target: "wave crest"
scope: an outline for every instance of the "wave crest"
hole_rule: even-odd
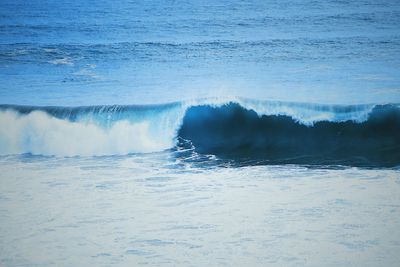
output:
[[[0,155],[28,153],[46,155],[69,156],[118,155],[133,153],[143,153],[160,151],[175,147],[183,139],[190,140],[197,151],[222,156],[260,157],[278,163],[282,162],[305,163],[311,159],[327,159],[331,161],[351,157],[365,158],[369,161],[394,164],[400,164],[400,142],[399,138],[400,126],[400,110],[398,105],[328,105],[242,99],[227,100],[219,99],[201,99],[192,101],[155,105],[64,107],[47,107],[0,105]],[[292,160],[298,158],[305,160]]]

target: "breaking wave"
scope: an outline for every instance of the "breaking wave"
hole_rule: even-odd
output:
[[[400,165],[400,108],[398,104],[375,105],[328,105],[244,99],[225,100],[215,99],[200,99],[202,100],[155,105],[64,107],[45,107],[6,105],[0,105],[0,155],[19,154],[28,153],[42,155],[71,156],[120,155],[132,153],[156,152],[190,144],[199,153],[213,154],[223,158],[257,158],[269,163],[332,164],[393,166]]]

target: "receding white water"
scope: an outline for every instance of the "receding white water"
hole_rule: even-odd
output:
[[[69,158],[10,156],[0,158],[0,266],[7,266],[279,266],[398,266],[400,259],[400,171],[387,169],[373,170],[352,168],[334,169],[313,169],[297,166],[260,166],[242,167],[202,165],[175,158],[169,152],[146,155],[134,155],[121,157]]]

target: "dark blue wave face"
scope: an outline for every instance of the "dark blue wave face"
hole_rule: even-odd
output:
[[[369,167],[391,167],[400,165],[400,109],[392,105],[376,106],[371,113],[367,121],[360,123],[352,121],[338,122],[320,121],[311,126],[307,126],[298,122],[288,116],[273,115],[269,116],[259,116],[254,111],[246,109],[237,104],[231,104],[221,107],[199,106],[189,108],[185,116],[178,134],[182,139],[181,145],[185,145],[188,139],[199,153],[213,154],[222,158],[243,161],[254,160],[263,164],[289,164],[365,166]]]

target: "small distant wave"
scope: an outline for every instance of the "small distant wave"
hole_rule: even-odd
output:
[[[239,159],[261,159],[268,164],[296,163],[303,164],[336,164],[360,166],[400,166],[400,107],[396,104],[374,105],[329,105],[272,101],[261,101],[249,99],[237,98],[235,99],[203,99],[159,105],[113,105],[77,107],[51,107],[0,105],[0,155],[19,154],[28,153],[42,155],[71,156],[120,155],[132,153],[141,153],[156,152],[191,144],[197,153],[212,154],[222,158]]]
[[[75,64],[70,60],[72,59],[68,58],[65,57],[63,58],[54,59],[47,62],[51,63],[49,64],[58,65],[63,65],[72,66]]]

